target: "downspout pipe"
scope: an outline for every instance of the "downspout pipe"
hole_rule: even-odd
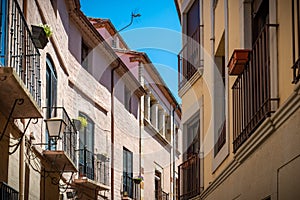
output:
[[[112,69],[111,72],[111,200],[114,200],[114,85],[115,87],[114,78],[114,74],[115,70],[119,68],[120,66],[120,61],[119,61],[117,66]]]
[[[172,143],[173,149],[173,200],[176,200],[175,189],[176,191],[176,181],[175,183],[176,169],[175,163],[176,155],[175,157],[176,153],[175,144],[176,144],[175,129],[175,112],[179,107],[179,106],[176,102],[176,104],[172,111],[173,122],[172,127],[173,125],[173,135],[172,133],[173,139],[173,145]]]
[[[215,58],[214,54],[215,50],[215,21],[214,4],[214,0],[211,0],[210,5],[211,25],[210,23],[211,29],[210,37],[211,53],[211,57],[212,81],[211,94],[212,92],[212,123],[213,127],[212,131],[213,137],[214,139],[216,134],[217,129],[216,127],[218,126],[216,118],[216,108],[217,104],[216,97],[216,93],[215,91],[218,84],[216,84],[217,78],[218,73],[215,64]],[[213,141],[213,145],[215,145],[215,138]]]
[[[22,137],[21,140],[22,140],[20,144],[19,155],[19,199],[22,200],[24,199],[24,178],[25,178],[24,174],[25,158],[24,160],[25,144],[25,137]],[[25,122],[26,121],[22,120],[23,126],[25,129]]]

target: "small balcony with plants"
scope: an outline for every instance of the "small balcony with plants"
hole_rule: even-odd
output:
[[[46,170],[53,171],[61,173],[68,172],[78,172],[77,163],[77,138],[78,140],[77,131],[75,125],[69,116],[64,107],[44,107],[45,115],[43,116],[49,116],[45,119],[46,131],[46,141],[45,148],[42,153],[47,163],[45,166]]]
[[[271,86],[272,88],[270,77],[271,71],[269,49],[269,25],[265,25],[258,34],[257,38],[254,42],[251,50],[240,51],[240,61],[234,62],[230,61],[228,67],[230,72],[235,67],[239,67],[239,70],[234,70],[239,73],[229,74],[237,76],[232,88],[233,108],[233,151],[236,152],[242,145],[264,121],[268,117],[274,112],[272,104],[279,100],[271,97]],[[231,60],[239,57],[233,55]],[[233,66],[233,65],[239,62],[239,65]],[[234,51],[235,54],[238,51]]]

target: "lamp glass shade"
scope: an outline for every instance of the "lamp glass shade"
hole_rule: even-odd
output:
[[[61,134],[64,130],[66,126],[66,124],[63,119],[57,118],[51,118],[46,120],[45,119],[46,124],[47,132],[48,130],[49,137],[60,137]]]

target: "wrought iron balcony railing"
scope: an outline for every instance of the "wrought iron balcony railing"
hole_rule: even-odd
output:
[[[197,155],[193,155],[179,166],[178,168],[179,172],[179,194],[180,200],[186,200],[196,196],[200,194],[201,190],[201,185],[200,163],[200,157]]]
[[[130,174],[124,172],[123,175],[123,192],[126,192],[128,196],[128,197],[133,198],[133,179],[131,175],[130,177]]]
[[[55,117],[63,119],[66,124],[63,135],[61,137],[57,142],[53,142],[51,138],[48,141],[48,150],[53,151],[64,151],[67,156],[72,160],[74,166],[77,166],[77,154],[76,150],[77,146],[77,131],[75,126],[73,122],[66,111],[64,107],[45,107],[43,108],[46,112],[47,113],[43,116],[48,116],[46,117],[51,118]]]
[[[24,16],[22,11],[19,5],[17,0],[6,0],[0,2],[0,67],[9,67],[13,68],[25,85],[32,96],[39,106],[41,105],[41,92],[40,69],[40,54],[38,50],[35,46],[33,42],[31,33]]]
[[[202,52],[201,50],[202,26],[199,26],[195,32],[190,36],[185,36],[187,37],[187,41],[178,55],[178,82],[179,88],[183,87],[184,84],[191,79],[191,78],[197,71],[199,67],[203,66],[203,61],[201,53]]]
[[[7,185],[6,183],[2,182],[0,184],[0,199],[3,200],[18,200],[19,198],[19,193],[14,189]]]
[[[292,67],[293,71],[293,82],[291,82],[295,84],[299,82],[300,78],[300,58],[299,58]]]
[[[167,193],[163,191],[162,192],[162,196],[161,194],[162,198],[160,199],[165,200],[169,200],[169,193]]]
[[[109,159],[101,154],[96,155],[92,152],[87,150],[87,149],[86,145],[84,148],[79,150],[79,171],[80,177],[86,177],[89,179],[105,185],[108,185],[109,175]]]
[[[244,70],[237,78],[232,88],[233,98],[233,139],[234,153],[245,142],[262,122],[272,113],[271,104],[272,101],[277,101],[277,99],[271,99],[270,70],[269,59],[269,27],[267,24],[262,30],[253,46],[249,61],[247,63]]]
[[[160,190],[156,190],[155,193],[155,199],[158,200],[169,200],[169,193],[164,192],[162,189],[158,189]]]

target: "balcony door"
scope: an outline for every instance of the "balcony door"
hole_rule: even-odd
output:
[[[57,77],[55,68],[52,60],[49,55],[48,57],[47,55],[46,62],[46,108],[47,106],[46,114],[46,118],[49,118],[56,117],[57,113],[56,114],[57,100]],[[48,148],[49,150],[53,150],[56,149],[56,146],[54,141],[48,139],[48,133],[46,133],[46,141],[48,141]]]
[[[195,0],[191,7],[187,13],[187,22],[186,33],[188,38],[187,41],[187,56],[186,54],[187,61],[187,65],[185,73],[187,79],[188,79],[194,74],[196,70],[199,66],[200,54],[199,55],[200,50],[199,46],[200,42],[200,7],[199,0]]]
[[[128,196],[128,197],[133,198],[133,162],[133,153],[124,147],[123,150],[123,192],[127,192]]]
[[[94,123],[88,116],[83,113],[79,112],[79,116],[85,118],[87,122],[87,126],[85,127],[81,127],[80,131],[79,132],[79,147],[80,151],[79,156],[79,169],[81,176],[84,176],[92,180],[94,180]]]
[[[186,145],[187,149],[185,158],[188,159],[193,156],[199,153],[200,147],[200,122],[198,117],[197,117],[193,119],[188,123],[186,128],[187,132],[187,141]]]
[[[156,170],[155,171],[155,200],[162,200],[162,185],[161,181],[162,183],[161,178],[162,176],[160,171]]]

